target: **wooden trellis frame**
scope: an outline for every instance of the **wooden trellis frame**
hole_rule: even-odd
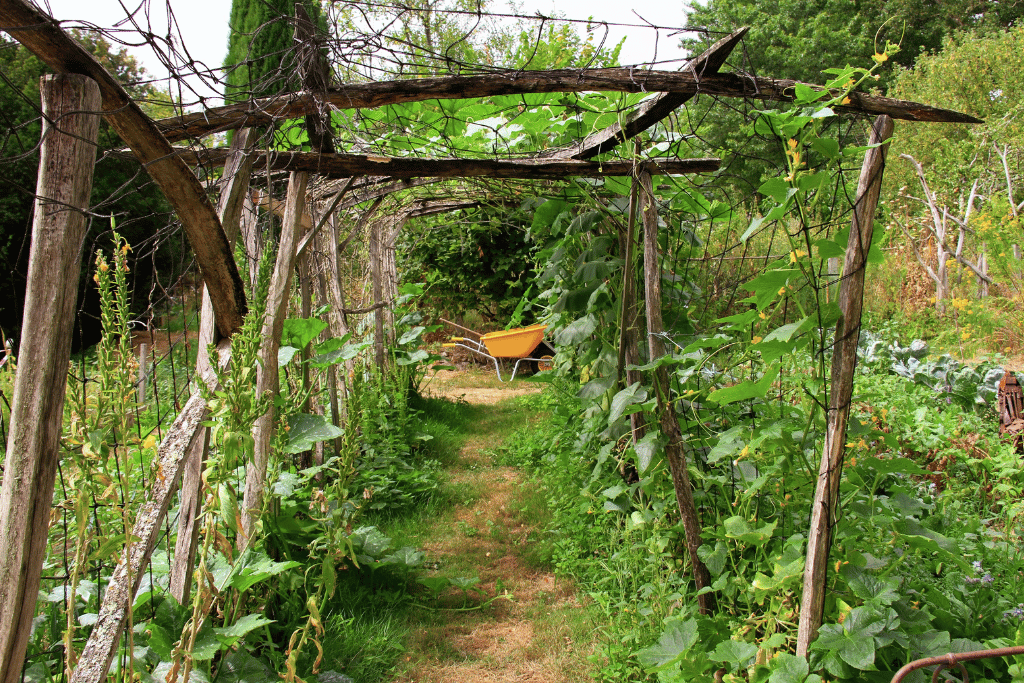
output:
[[[158,184],[181,219],[208,288],[210,304],[220,336],[228,338],[239,329],[247,305],[224,225],[188,164],[224,165],[230,153],[219,150],[193,151],[172,148],[169,143],[227,130],[266,125],[278,119],[305,117],[316,152],[304,153],[252,154],[250,160],[263,168],[291,171],[285,235],[279,254],[264,337],[261,389],[273,389],[284,302],[294,263],[308,172],[331,178],[374,177],[377,188],[368,187],[350,201],[447,177],[562,178],[569,176],[634,175],[634,161],[593,163],[585,160],[609,150],[653,125],[696,94],[774,101],[792,101],[795,82],[718,72],[746,29],[730,34],[677,72],[613,69],[530,71],[467,77],[428,78],[326,87],[325,65],[314,59],[302,78],[306,91],[155,121],[150,120],[111,75],[44,13],[22,0],[0,0],[0,26],[59,73],[84,75],[98,83],[104,115]],[[663,92],[624,117],[622,122],[590,136],[579,144],[523,160],[411,159],[335,154],[321,114],[322,107],[363,108],[423,100],[531,93],[591,91]],[[135,523],[142,542],[127,552],[106,593],[100,617],[73,678],[76,683],[97,683],[104,677],[138,585],[137,579],[156,542],[151,531],[159,527],[182,475],[186,447],[196,442],[202,406],[195,395],[179,417],[160,450],[163,480]],[[649,198],[652,173],[704,173],[718,169],[718,159],[647,160],[638,178],[648,266],[657,261],[656,224]],[[854,93],[841,111],[882,114],[907,120],[978,122],[970,116],[919,104]],[[685,460],[671,464],[693,566],[699,571],[700,527],[686,489]],[[28,628],[0,631],[0,683],[19,681]],[[265,448],[247,479],[243,528],[251,534],[260,505],[265,467]],[[668,401],[666,382],[658,376],[660,419],[671,440],[679,426]],[[841,443],[846,424],[841,405],[829,412],[830,443]],[[842,398],[852,386],[852,373],[845,368],[834,372],[833,395]],[[35,593],[22,586],[3,598],[30,612]],[[658,315],[647,315],[652,358],[664,353],[658,346]],[[27,546],[45,546],[46,526],[36,524],[26,532]],[[52,482],[35,490],[34,505],[48,510],[53,494]],[[658,276],[647,272],[648,307],[658,300]],[[859,326],[859,307],[844,308],[846,331]],[[40,553],[17,560],[39,579]],[[859,203],[856,221],[870,221],[873,210]],[[311,27],[299,17],[300,32],[312,41]],[[269,416],[265,427],[257,427],[261,443],[269,438]],[[827,456],[829,474],[838,472],[832,456]],[[40,449],[25,457],[40,459],[48,456]],[[709,610],[712,598],[703,595],[702,608]],[[11,519],[9,508],[0,508],[5,523]],[[828,532],[820,538],[827,556]],[[857,282],[850,283],[850,297],[856,296]],[[32,380],[34,367],[20,371]],[[845,272],[855,273],[855,262]]]

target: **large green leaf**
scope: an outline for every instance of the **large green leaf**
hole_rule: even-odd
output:
[[[242,648],[228,653],[221,661],[217,676],[217,683],[264,683],[275,679],[276,675],[265,663],[258,659]]]
[[[317,367],[325,367],[343,362],[354,358],[363,350],[370,346],[372,342],[347,343],[349,337],[330,339],[316,348],[318,354],[311,359],[310,364]]]
[[[289,418],[288,442],[284,448],[284,452],[292,454],[299,453],[309,450],[313,447],[314,443],[334,439],[344,435],[344,430],[333,425],[326,416],[313,414],[299,414]]]
[[[613,398],[611,404],[609,418],[609,423],[613,423],[621,417],[628,406],[645,401],[647,397],[647,393],[646,389],[642,388],[640,382],[636,382],[618,392]]]
[[[556,217],[568,207],[568,204],[564,201],[556,199],[550,199],[542,204],[536,209],[532,223],[531,230],[535,230],[542,227],[550,227],[554,222]]]
[[[574,321],[556,333],[556,343],[560,346],[573,346],[579,344],[591,336],[596,330],[598,326],[597,318],[589,314]]]
[[[236,622],[230,626],[214,629],[215,633],[224,645],[230,646],[250,632],[267,624],[274,623],[274,620],[268,619],[260,614],[249,614],[244,616]]]
[[[303,318],[291,318],[285,320],[282,336],[282,345],[289,345],[294,346],[300,349],[303,348],[319,335],[327,327],[327,323],[317,318],[301,319]]]
[[[725,520],[724,526],[727,537],[750,545],[760,546],[770,540],[778,521],[767,522],[757,527],[752,527],[743,517],[733,516]]]
[[[743,641],[739,641],[728,639],[719,643],[713,652],[709,656],[709,660],[733,664],[735,668],[745,667],[753,659],[757,652],[758,648],[755,644]]]
[[[219,592],[230,586],[241,592],[260,582],[293,568],[300,566],[298,562],[293,561],[277,562],[257,551],[246,549],[233,565],[225,567],[228,571],[213,571]]]
[[[780,373],[781,365],[775,364],[767,369],[761,379],[754,381],[747,380],[732,386],[715,390],[709,394],[708,399],[720,405],[724,405],[738,401],[764,397],[771,386]]]
[[[768,683],[806,683],[816,683],[821,679],[815,674],[809,676],[809,666],[806,658],[797,656],[786,652],[779,652],[771,661],[772,672],[768,679]]]
[[[874,671],[875,645],[874,636],[882,631],[885,626],[885,620],[871,608],[857,607],[848,614],[842,624],[827,624],[820,627],[818,639],[810,646],[812,650],[824,652],[823,664],[826,669],[835,676],[846,676],[842,663],[861,671]]]
[[[638,652],[636,656],[641,663],[648,671],[652,671],[666,668],[678,659],[695,644],[698,636],[698,625],[696,620],[692,619],[684,621],[676,619],[668,622],[665,630],[659,639],[658,643]]]

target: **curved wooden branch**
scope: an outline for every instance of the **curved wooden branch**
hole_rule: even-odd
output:
[[[183,160],[176,156],[159,128],[141,109],[112,75],[90,54],[62,30],[53,18],[22,0],[0,0],[0,27],[58,73],[80,74],[89,77],[99,85],[104,116],[153,178],[173,207],[185,230],[212,298],[219,331],[226,338],[240,328],[246,308],[244,289],[231,251],[216,212],[202,185]]]

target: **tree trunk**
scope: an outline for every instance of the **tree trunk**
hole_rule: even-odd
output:
[[[841,315],[836,328],[825,439],[811,515],[798,630],[797,655],[806,657],[810,644],[816,637],[823,617],[828,557],[832,539],[832,531],[838,515],[838,501],[847,425],[852,398],[856,355],[861,325],[866,263],[873,235],[873,226],[888,146],[884,144],[868,151],[863,163],[845,259],[839,301]],[[885,115],[875,118],[869,145],[884,143],[892,136],[893,120]]]
[[[670,378],[664,365],[655,370],[654,376],[661,430],[668,440],[666,455],[677,499],[677,505],[684,528],[689,557],[697,589],[702,589],[711,585],[710,575],[698,552],[701,545],[701,526],[697,513],[687,466],[681,431],[670,396]],[[657,211],[650,172],[645,168],[639,175],[639,204],[644,233],[644,271],[647,329],[650,360],[654,361],[664,355],[661,284],[660,262],[657,239]],[[712,593],[705,593],[697,597],[701,613],[708,614],[714,611],[716,602]]]
[[[22,332],[0,501],[0,575],[7,577],[0,584],[0,682],[19,683],[39,588],[58,460],[64,401],[86,219],[84,211],[89,205],[99,125],[100,91],[95,81],[81,75],[43,76],[40,87],[44,115]]]
[[[275,266],[267,299],[260,352],[260,368],[257,378],[257,393],[261,396],[268,394],[275,395],[279,390],[279,368],[277,359],[295,263],[295,250],[301,226],[308,173],[292,173],[289,180],[285,212]],[[247,467],[242,516],[242,536],[239,540],[240,547],[247,547],[254,533],[262,511],[264,489],[274,427],[274,410],[272,406],[258,418],[252,429],[255,444],[253,461]]]

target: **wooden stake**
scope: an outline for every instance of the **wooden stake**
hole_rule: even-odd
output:
[[[0,682],[19,683],[36,604],[44,555],[57,465],[74,314],[86,221],[84,211],[89,205],[99,126],[100,92],[96,83],[85,76],[43,76],[40,86],[44,116],[23,323],[0,500],[0,576],[6,577],[0,583]]]
[[[257,395],[276,394],[279,390],[279,368],[277,359],[295,264],[295,250],[300,232],[308,174],[303,172],[291,173],[288,186],[285,212],[278,251],[267,300],[260,352],[260,368],[257,381]],[[272,405],[263,416],[259,417],[253,427],[255,450],[253,460],[247,468],[242,517],[242,534],[239,540],[239,547],[246,547],[253,535],[262,510],[264,488],[272,438],[274,431],[274,410]]]
[[[681,431],[670,397],[670,380],[665,365],[655,369],[654,380],[662,433],[668,440],[665,453],[677,499],[677,505],[684,528],[689,557],[698,591],[711,585],[710,575],[698,552],[701,545],[701,525],[698,517],[688,472]],[[639,177],[639,205],[643,227],[644,249],[644,271],[647,329],[650,358],[653,361],[665,355],[665,347],[662,337],[664,330],[662,315],[661,277],[657,237],[657,210],[650,171],[644,168]],[[715,610],[716,600],[710,592],[697,597],[701,613],[710,614]]]
[[[638,200],[639,180],[634,178],[631,189],[625,239],[622,298],[620,313],[620,331],[617,376],[620,380],[625,373],[625,385],[629,386],[643,379],[639,370],[625,368],[640,364],[639,345],[639,310],[637,302],[636,252],[636,215]],[[645,436],[645,430],[642,411],[630,414],[631,433],[634,445]]]
[[[191,585],[194,560],[197,549],[199,524],[198,519],[202,501],[202,475],[209,446],[209,432],[204,426],[186,457],[182,484],[178,531],[170,577],[170,591],[180,605],[188,601]],[[229,243],[233,247],[240,231],[240,225],[251,176],[252,164],[250,149],[251,129],[242,129],[233,137],[230,156],[224,174],[225,181],[218,207],[218,213]],[[216,341],[217,333],[214,310],[208,289],[203,283],[196,367],[197,375],[201,377],[211,370],[208,347]]]
[[[797,655],[806,657],[810,644],[816,637],[823,617],[828,557],[832,539],[831,533],[838,515],[838,497],[841,478],[847,425],[851,404],[861,322],[866,262],[873,235],[873,228],[888,144],[868,150],[863,163],[843,270],[839,298],[840,318],[837,323],[831,374],[831,389],[824,446],[812,509],[798,630]],[[893,120],[883,114],[875,119],[869,143],[874,145],[887,142],[893,131]]]

